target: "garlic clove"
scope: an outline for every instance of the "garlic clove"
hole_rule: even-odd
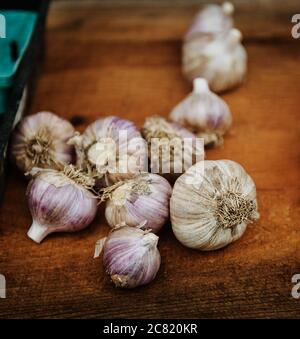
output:
[[[103,262],[105,270],[110,276],[112,281],[116,287],[127,288],[133,288],[150,283],[155,277],[159,269],[161,261],[160,254],[157,248],[158,237],[148,231],[145,231],[137,227],[130,227],[126,225],[112,230],[106,239],[103,250]]]
[[[223,141],[223,136],[229,129],[232,123],[232,116],[228,105],[218,96],[210,91],[206,79],[202,78],[196,78],[193,82],[193,91],[172,110],[170,114],[170,120],[182,125],[197,134],[197,136],[204,139],[204,145],[207,147],[214,147],[220,145]]]
[[[28,172],[34,167],[59,169],[65,164],[71,163],[73,156],[73,147],[67,144],[68,139],[74,135],[74,128],[69,122],[49,112],[39,112],[39,113],[25,117],[18,123],[12,135],[11,150],[11,157],[18,167],[18,168],[24,172]]]
[[[148,173],[146,174],[142,174],[133,179],[127,181],[117,187],[111,194],[109,199],[106,203],[105,216],[108,223],[112,228],[124,221],[129,226],[135,226],[144,223],[143,229],[150,229],[156,234],[166,222],[169,216],[169,200],[172,192],[172,188],[167,180],[160,176],[155,174]]]
[[[94,184],[93,180],[82,173],[71,165],[68,165],[61,171],[43,169],[37,172],[28,185],[27,192],[28,205],[33,219],[33,223],[28,232],[28,236],[38,244],[49,234],[55,232],[71,232],[78,231],[86,227],[91,223],[95,216],[97,211],[97,200],[89,190]]]
[[[244,233],[248,224],[258,219],[259,215],[257,210],[256,191],[255,184],[251,178],[245,171],[242,166],[233,161],[227,160],[218,160],[216,161],[207,161],[199,162],[178,178],[175,184],[170,202],[170,213],[173,232],[178,240],[187,247],[205,251],[219,249],[239,239]]]

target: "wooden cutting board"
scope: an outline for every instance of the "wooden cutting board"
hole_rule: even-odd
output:
[[[148,286],[129,291],[114,288],[103,271],[101,259],[92,259],[96,240],[106,235],[108,230],[101,206],[97,217],[89,228],[76,234],[58,234],[50,236],[39,246],[25,236],[31,221],[25,197],[26,181],[14,168],[10,169],[5,197],[0,209],[0,273],[6,276],[7,299],[0,299],[0,316],[11,318],[72,318],[104,318],[123,317],[132,318],[275,317],[300,317],[300,299],[293,299],[291,295],[293,274],[300,273],[299,152],[300,74],[300,39],[296,40],[291,37],[293,5],[274,9],[240,5],[236,14],[236,26],[242,30],[249,57],[249,73],[245,85],[222,96],[230,105],[234,119],[233,128],[226,137],[224,146],[207,152],[207,159],[232,159],[243,165],[257,184],[260,221],[250,225],[242,239],[224,249],[209,253],[202,253],[185,248],[175,238],[168,223],[160,233],[159,247],[162,257],[162,265],[156,280]],[[141,126],[145,117],[155,114],[167,116],[174,105],[187,95],[191,89],[181,75],[181,39],[198,6],[167,5],[145,5],[141,7],[89,6],[56,4],[50,10],[44,63],[29,113],[45,110],[50,110],[74,122],[80,132],[98,117],[114,114],[132,120]]]

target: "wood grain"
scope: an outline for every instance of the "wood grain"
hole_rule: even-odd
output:
[[[234,117],[234,126],[226,137],[224,146],[207,152],[207,159],[232,159],[243,165],[256,182],[261,219],[250,226],[242,239],[222,250],[210,253],[200,253],[183,247],[173,235],[169,224],[161,231],[159,247],[162,257],[162,265],[156,280],[147,287],[126,291],[113,288],[103,270],[100,259],[93,259],[94,243],[108,232],[101,207],[96,219],[88,229],[75,234],[58,234],[50,236],[39,246],[25,236],[31,221],[25,198],[26,182],[16,170],[11,167],[5,198],[0,211],[0,273],[7,277],[7,299],[0,299],[0,318],[112,318],[116,317],[137,318],[177,318],[300,317],[300,301],[291,297],[291,275],[300,272],[299,192],[300,184],[299,176],[300,40],[292,40],[290,18],[292,13],[287,10],[249,13],[247,7],[241,8],[236,15],[237,26],[243,31],[249,58],[249,74],[245,85],[223,96],[230,106]],[[65,7],[60,4],[51,8],[48,24],[46,56],[30,111],[50,110],[75,122],[81,131],[98,116],[114,114],[130,119],[141,125],[145,117],[154,114],[167,116],[172,107],[190,91],[190,85],[184,81],[180,69],[181,38],[195,11],[195,6],[129,7]]]

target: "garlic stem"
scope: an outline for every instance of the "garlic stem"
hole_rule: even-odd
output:
[[[224,2],[222,5],[223,12],[227,15],[232,15],[234,11],[234,5],[230,2]]]
[[[155,234],[148,232],[150,233],[145,234],[143,238],[142,239],[144,246],[149,246],[151,248],[155,248],[157,246],[158,240],[159,239]]]
[[[237,45],[242,39],[242,33],[237,29],[233,28],[229,33],[228,39],[228,45],[229,47]]]
[[[193,91],[195,94],[199,94],[205,92],[209,90],[207,80],[203,78],[195,78],[193,81]]]
[[[27,234],[29,238],[38,243],[39,243],[50,233],[49,228],[46,227],[40,224],[35,220],[33,220],[32,224]]]

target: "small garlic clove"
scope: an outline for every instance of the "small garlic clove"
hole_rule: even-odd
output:
[[[219,249],[235,241],[241,237],[245,231],[248,224],[260,218],[257,210],[256,191],[255,184],[251,178],[240,165],[233,161],[227,160],[219,160],[217,161],[209,161],[199,162],[191,168],[176,181],[170,202],[170,212],[173,232],[178,240],[187,247],[205,251]]]
[[[167,180],[160,176],[155,174],[148,173],[146,174],[142,174],[133,179],[127,181],[120,185],[111,193],[110,198],[106,203],[105,216],[108,223],[112,228],[124,221],[129,226],[135,226],[144,223],[143,229],[150,229],[156,234],[166,222],[169,216],[169,200],[172,192],[172,188]]]
[[[103,262],[105,270],[110,276],[112,281],[116,287],[127,288],[132,288],[150,283],[155,277],[159,269],[161,261],[160,254],[157,248],[158,237],[148,231],[141,230],[140,228],[136,227],[123,226],[112,230],[106,239],[103,250]]]
[[[210,91],[206,79],[202,78],[196,78],[193,82],[193,91],[172,110],[170,114],[170,120],[182,125],[194,132],[199,137],[204,139],[204,143],[206,147],[212,146],[213,147],[221,144],[223,140],[223,136],[231,126],[232,122],[232,118],[230,110],[227,104],[219,97]]]
[[[140,133],[134,124],[130,121],[113,116],[110,116],[105,118],[99,119],[87,127],[86,131],[81,135],[77,135],[68,142],[74,145],[77,156],[77,166],[96,179],[97,186],[101,187],[113,185],[119,181],[129,179],[133,177],[138,173],[147,170],[147,147]]]
[[[31,180],[27,189],[27,196],[29,209],[33,218],[33,222],[28,232],[28,236],[38,244],[49,234],[55,232],[71,232],[78,231],[86,227],[91,223],[95,216],[97,211],[97,200],[88,189],[92,187],[94,183],[92,179],[87,177],[71,165],[65,166],[64,171],[48,170],[40,170]]]
[[[36,114],[25,117],[18,123],[12,135],[11,150],[11,157],[21,171],[28,172],[34,167],[59,169],[65,164],[71,163],[73,156],[73,147],[67,144],[68,139],[72,137],[75,132],[73,126],[67,121],[49,112],[41,112]]]

